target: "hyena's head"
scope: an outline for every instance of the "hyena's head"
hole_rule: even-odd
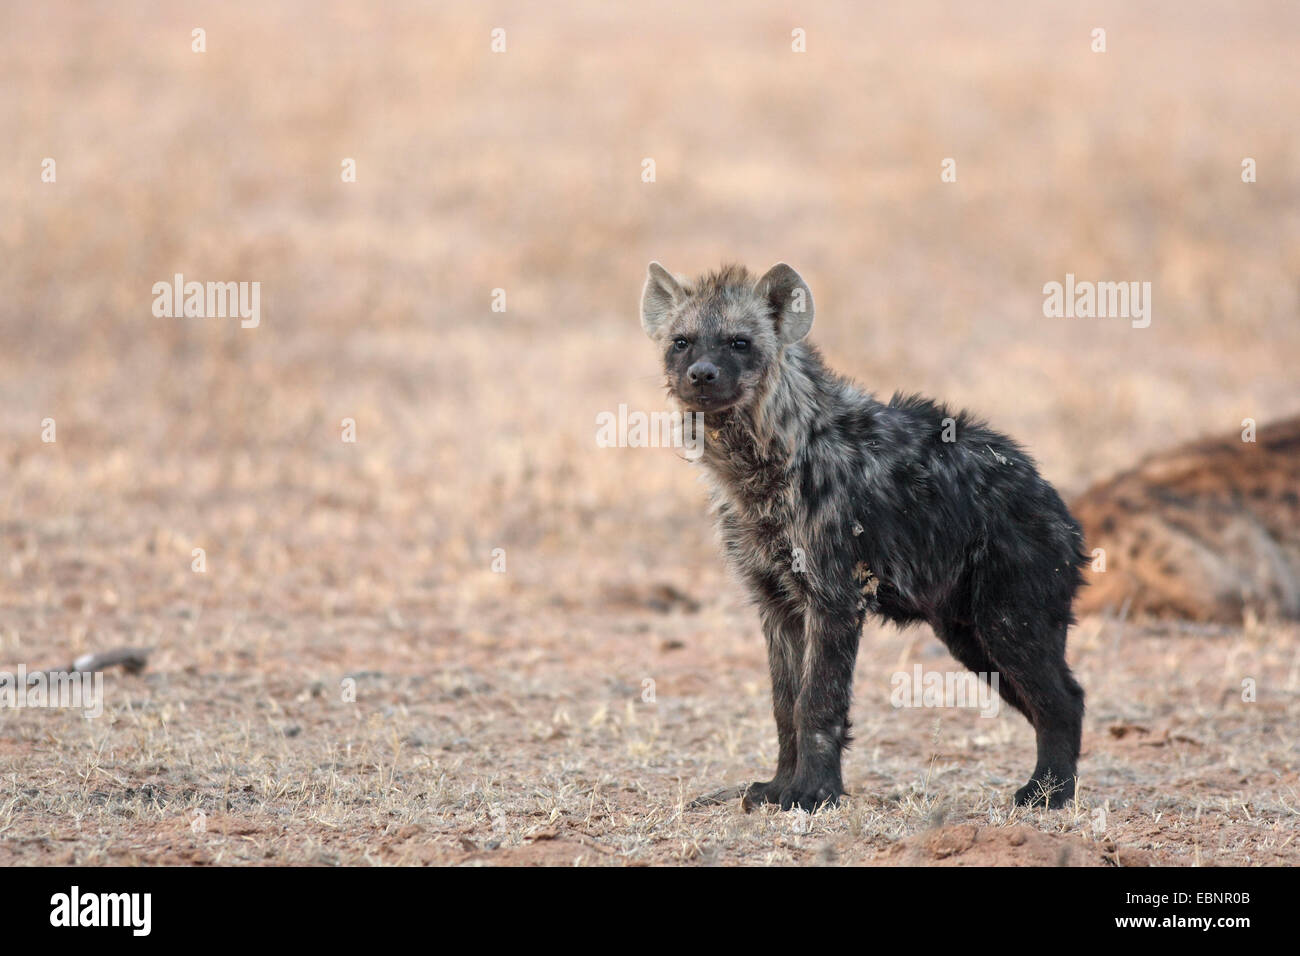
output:
[[[766,390],[772,376],[779,374],[781,350],[807,336],[815,314],[810,288],[793,268],[781,262],[756,280],[740,266],[727,266],[692,283],[678,280],[657,262],[651,262],[642,296],[641,319],[644,330],[661,349],[669,391],[690,411],[712,412],[749,405]]]

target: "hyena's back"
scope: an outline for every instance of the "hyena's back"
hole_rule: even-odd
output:
[[[1240,432],[1192,443],[1148,457],[1135,469],[1092,487],[1073,503],[1072,511],[1084,527],[1089,549],[1104,548],[1106,572],[1090,571],[1076,607],[1084,613],[1128,607],[1129,612],[1239,624],[1247,607],[1266,616],[1300,617],[1300,422],[1299,416],[1259,428],[1256,442],[1243,442]]]

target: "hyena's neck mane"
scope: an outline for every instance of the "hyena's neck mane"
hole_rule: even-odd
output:
[[[827,390],[837,382],[823,364],[819,354],[811,345],[797,343],[786,347],[751,401],[743,407],[704,415],[705,435],[703,460],[725,490],[735,497],[757,501],[780,491],[805,436],[829,399]]]

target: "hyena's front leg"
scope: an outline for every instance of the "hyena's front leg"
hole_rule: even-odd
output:
[[[841,773],[841,753],[849,739],[852,678],[862,623],[862,613],[850,604],[842,609],[824,608],[809,611],[806,616],[804,650],[801,674],[794,710],[797,756],[794,776],[781,793],[779,803],[783,810],[797,807],[811,811],[823,805],[836,805],[844,792]]]
[[[772,689],[773,713],[777,727],[778,749],[778,764],[773,780],[752,783],[746,790],[742,805],[746,811],[764,803],[777,803],[795,775],[798,757],[795,712],[804,639],[804,615],[798,607],[768,599],[760,607],[767,647]]]

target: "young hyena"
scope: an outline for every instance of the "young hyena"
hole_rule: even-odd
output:
[[[997,672],[1001,696],[1026,716],[1037,731],[1037,761],[1031,780],[1014,795],[1017,804],[1061,807],[1073,797],[1085,697],[1065,661],[1065,644],[1083,558],[1081,529],[1020,446],[967,415],[916,396],[897,395],[884,405],[829,370],[806,338],[814,316],[812,292],[793,268],[779,263],[757,280],[737,265],[686,283],[651,262],[642,298],[642,327],[662,350],[669,392],[685,410],[703,413],[704,455],[725,554],[756,598],[767,643],[779,752],[775,777],[746,787],[744,807],[767,802],[810,810],[842,796],[841,752],[848,742],[852,676],[860,634],[867,612],[904,624],[927,621],[965,668],[985,675]]]

